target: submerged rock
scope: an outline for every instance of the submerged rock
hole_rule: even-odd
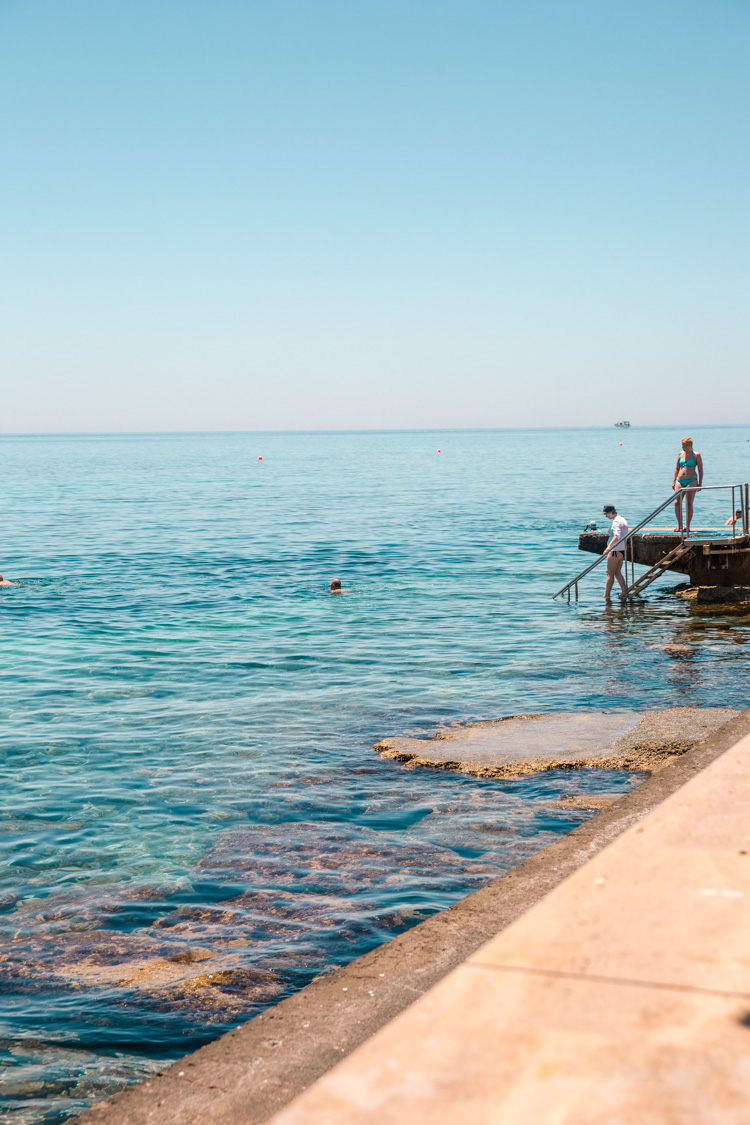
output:
[[[373,748],[383,757],[400,761],[413,768],[419,766],[456,770],[484,777],[511,778],[553,769],[599,768],[656,771],[675,755],[683,753],[740,712],[726,709],[672,708],[664,711],[522,715],[438,732],[433,739],[396,738],[383,740]]]
[[[750,586],[692,586],[683,584],[677,587],[673,588],[672,592],[684,600],[703,605],[713,605],[718,608],[724,605],[740,605],[750,607]]]
[[[87,993],[99,1019],[110,1025],[133,1024],[140,1013],[176,1013],[195,1026],[224,1025],[265,1005],[341,960],[347,947],[367,948],[432,913],[434,899],[447,892],[467,892],[498,873],[496,862],[467,862],[450,849],[407,840],[361,826],[320,821],[248,826],[221,831],[196,865],[181,890],[168,895],[163,887],[97,888],[42,907],[30,901],[13,914],[13,937],[0,948],[0,988],[16,994],[75,995],[82,1005]]]

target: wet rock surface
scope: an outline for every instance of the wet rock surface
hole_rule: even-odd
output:
[[[734,710],[714,708],[672,708],[664,711],[524,715],[440,731],[431,739],[398,738],[382,740],[373,747],[381,756],[399,761],[412,768],[420,766],[455,770],[485,777],[512,778],[555,769],[597,768],[655,771],[715,731],[739,713]]]
[[[157,886],[93,890],[42,909],[36,900],[23,901],[6,919],[6,932],[0,956],[0,988],[16,996],[42,996],[64,1005],[65,996],[87,994],[103,1041],[117,1035],[157,1043],[160,1022],[167,1013],[182,1013],[188,1037],[197,1033],[203,1041],[216,1033],[215,1029],[264,1006],[342,959],[342,945],[375,945],[433,912],[418,904],[404,905],[412,887],[432,888],[438,897],[452,887],[477,887],[499,872],[497,863],[472,862],[470,872],[462,857],[444,848],[392,841],[387,835],[369,829],[323,824],[295,825],[292,838],[289,825],[255,826],[223,832],[190,872],[190,885],[167,894]]]
[[[750,586],[682,586],[675,588],[673,592],[680,596],[683,600],[701,605],[713,605],[718,607],[724,605],[742,605],[750,607]]]

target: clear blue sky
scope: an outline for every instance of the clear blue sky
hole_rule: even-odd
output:
[[[748,299],[750,167],[750,3],[743,0],[140,0],[0,0],[1,421],[2,431],[360,428],[608,424],[624,416],[639,423],[750,422]]]

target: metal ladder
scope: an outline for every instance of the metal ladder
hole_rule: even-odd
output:
[[[655,564],[628,587],[624,596],[629,597],[638,595],[677,561],[690,552],[694,544],[684,540],[665,555]]]

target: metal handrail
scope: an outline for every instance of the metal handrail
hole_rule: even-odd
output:
[[[632,564],[632,537],[636,534],[671,503],[678,501],[689,492],[732,489],[732,516],[735,516],[735,489],[739,488],[741,498],[744,490],[743,519],[743,535],[747,535],[749,530],[750,512],[748,505],[748,484],[735,484],[731,485],[692,487],[681,489],[679,493],[672,492],[668,498],[625,536],[618,541],[618,545],[626,545],[631,541],[631,566]],[[606,551],[602,555],[553,595],[553,600],[576,587],[576,601],[578,593],[577,587],[580,580],[586,576],[607,558]],[[681,541],[685,539],[684,521],[681,521]],[[735,538],[736,525],[732,524],[732,537]],[[627,554],[625,549],[625,559]]]

